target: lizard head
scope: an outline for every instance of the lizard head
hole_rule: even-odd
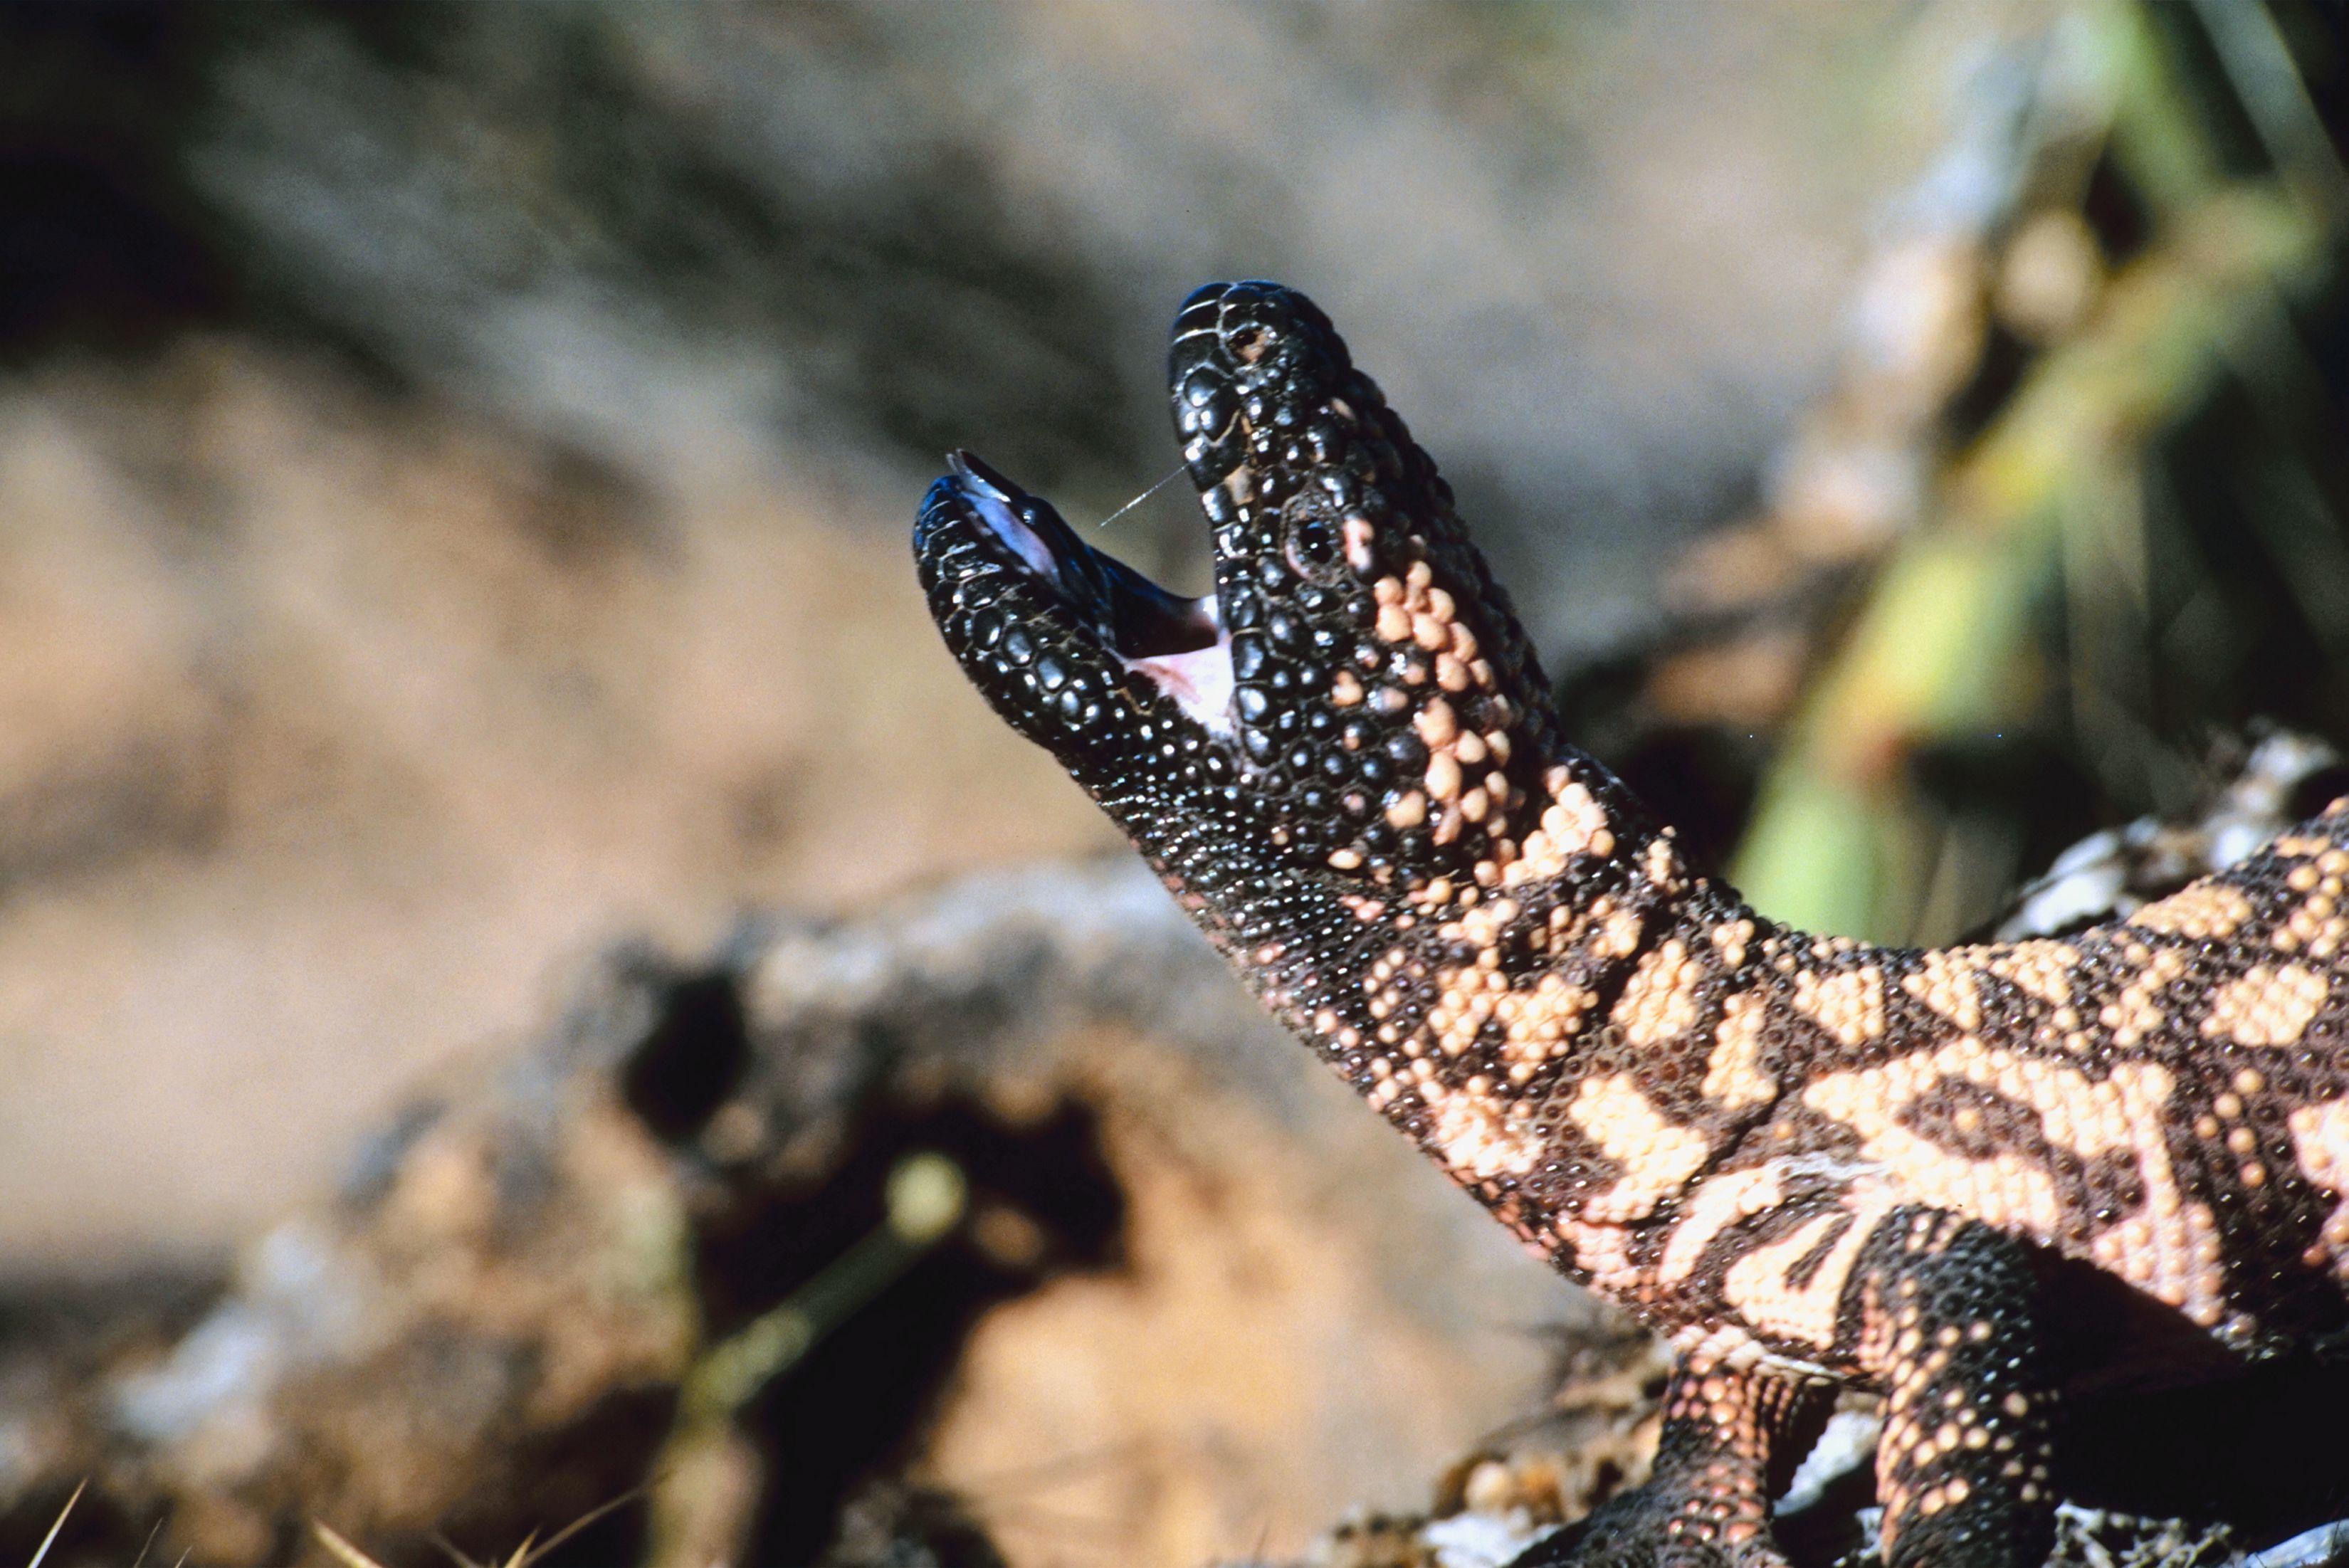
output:
[[[1455,515],[1451,490],[1320,311],[1301,294],[1268,283],[1210,284],[1186,300],[1173,327],[1168,392],[1185,460],[1213,535],[1215,589],[1198,599],[1178,598],[1085,542],[1048,505],[962,453],[923,501],[914,547],[931,612],[961,667],[1004,719],[1050,750],[1175,882],[1215,889],[1243,869],[1257,888],[1320,886],[1360,904],[1495,885],[1532,873],[1555,875],[1590,836],[1562,819],[1549,688],[1509,603]]]

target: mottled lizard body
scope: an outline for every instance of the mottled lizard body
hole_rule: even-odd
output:
[[[2054,1448],[2070,1407],[2225,1379],[2266,1360],[2322,1356],[2349,1324],[2349,814],[2341,807],[2123,923],[2052,939],[1923,952],[1786,930],[1687,863],[1672,832],[1559,732],[1546,678],[1507,600],[1455,517],[1450,490],[1317,308],[1290,290],[1243,282],[1195,294],[1175,322],[1170,373],[1177,428],[1215,538],[1214,593],[1179,600],[1079,540],[1048,506],[964,456],[926,499],[914,539],[930,608],[957,659],[1003,717],[1050,750],[1120,824],[1265,1004],[1530,1247],[1670,1337],[1677,1353],[1655,1478],[1527,1562],[1775,1563],[1768,1499],[1835,1387],[1865,1385],[1885,1396],[1876,1476],[1890,1564],[2036,1564],[2047,1552]]]

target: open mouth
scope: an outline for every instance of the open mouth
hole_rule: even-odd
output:
[[[1194,722],[1219,736],[1233,730],[1234,678],[1230,639],[1214,593],[1187,598],[1171,593],[1126,564],[1083,542],[1049,503],[1020,490],[968,451],[957,450],[948,458],[954,491],[1017,568],[1043,587],[1089,627],[1125,670],[1150,681]]]

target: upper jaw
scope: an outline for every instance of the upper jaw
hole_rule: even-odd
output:
[[[1309,468],[1319,455],[1289,440],[1267,441],[1266,438],[1300,435],[1330,411],[1339,387],[1353,371],[1345,346],[1323,314],[1306,297],[1277,284],[1252,280],[1207,284],[1185,300],[1172,332],[1168,389],[1186,464],[1211,521],[1219,526],[1235,519],[1264,490],[1263,480],[1271,469]]]

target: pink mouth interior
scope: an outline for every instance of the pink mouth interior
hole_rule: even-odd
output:
[[[1221,627],[1219,607],[1212,594],[1193,602],[1218,629],[1215,643],[1188,652],[1129,660],[1119,656],[1127,668],[1149,677],[1194,721],[1217,736],[1229,736],[1233,727],[1234,674],[1229,634]]]

